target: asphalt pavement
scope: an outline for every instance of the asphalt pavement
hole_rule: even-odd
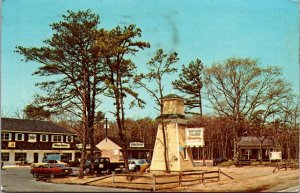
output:
[[[11,168],[6,168],[3,170],[1,170],[1,190],[5,192],[131,192],[136,190],[127,189],[113,188],[100,187],[85,185],[56,184],[39,181],[36,181],[36,179],[32,177],[32,174],[30,174],[30,167],[13,167]],[[76,173],[78,170],[74,169]]]

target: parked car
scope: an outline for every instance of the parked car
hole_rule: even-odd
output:
[[[128,163],[129,171],[140,171],[141,166],[144,165],[149,164],[146,159],[128,159]]]
[[[33,163],[32,162],[31,167],[37,167],[48,164],[48,163],[52,163],[61,164],[67,165],[67,163],[62,161],[62,156],[58,154],[48,154],[50,155],[45,155],[44,158],[43,158],[41,163]]]
[[[43,160],[43,162],[37,163],[33,163],[32,162],[31,167],[35,168],[33,167],[38,167],[49,164],[58,164],[65,165],[66,167],[67,163],[59,161],[60,160]]]
[[[222,156],[214,159],[213,160],[213,165],[215,166],[223,162],[228,161],[228,159]]]
[[[110,162],[110,159],[107,157],[101,157],[99,158],[95,158],[94,163],[95,163],[94,168],[97,173],[101,173],[104,172],[109,174],[110,173],[113,171],[120,173],[124,170],[124,162]],[[84,168],[85,173],[90,173],[91,171],[91,161],[89,160],[87,160],[85,164],[85,170]]]
[[[52,163],[54,164],[47,164],[37,167],[32,168],[30,171],[31,174],[33,174],[33,177],[45,176],[49,176],[52,178],[54,178],[56,176],[66,176],[72,174],[72,169],[73,168],[67,167],[63,164],[56,164]]]

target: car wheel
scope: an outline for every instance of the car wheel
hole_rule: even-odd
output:
[[[55,174],[53,173],[51,173],[50,178],[53,178],[51,179],[55,178]]]
[[[36,173],[33,173],[33,177],[36,178],[40,176]]]
[[[136,166],[136,170],[137,172],[140,171],[140,166]]]

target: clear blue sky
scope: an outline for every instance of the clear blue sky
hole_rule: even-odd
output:
[[[73,11],[90,9],[100,16],[101,23],[99,27],[110,29],[118,25],[136,24],[142,31],[142,40],[150,42],[151,48],[140,52],[133,58],[140,70],[144,69],[146,63],[154,54],[156,49],[161,48],[169,52],[174,51],[178,52],[180,59],[178,67],[191,61],[200,58],[206,66],[210,66],[213,62],[220,61],[232,56],[257,58],[265,65],[277,65],[282,67],[285,78],[292,84],[295,92],[299,94],[299,68],[298,64],[299,38],[299,21],[297,1],[287,0],[162,0],[151,1],[143,0],[8,0],[3,0],[2,5],[1,70],[2,74],[1,79],[1,110],[4,115],[13,115],[17,111],[23,109],[25,105],[31,102],[34,94],[40,91],[35,85],[41,78],[31,75],[39,65],[33,62],[27,63],[21,61],[22,57],[14,52],[16,45],[29,46],[42,46],[42,41],[52,36],[52,32],[49,24],[62,20],[61,15],[65,14],[68,9]],[[145,109],[141,110],[136,108],[128,111],[128,117],[139,118],[147,116],[156,117],[159,113],[153,109],[154,105],[151,98],[145,93],[141,91],[141,95],[148,103]],[[165,81],[166,95],[172,92],[170,81],[175,79],[177,75],[173,75]],[[106,112],[113,109],[111,101],[105,101],[101,108]]]

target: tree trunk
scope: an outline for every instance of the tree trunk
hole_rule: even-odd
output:
[[[262,143],[264,142],[260,141],[260,164],[262,164]]]
[[[203,145],[202,150],[203,162],[203,166],[206,166],[205,158],[205,154],[204,147]]]
[[[168,158],[167,153],[168,149],[167,146],[166,133],[164,120],[162,117],[162,128],[163,136],[164,150],[164,154],[165,168],[167,173],[171,172],[170,171],[169,169]]]

